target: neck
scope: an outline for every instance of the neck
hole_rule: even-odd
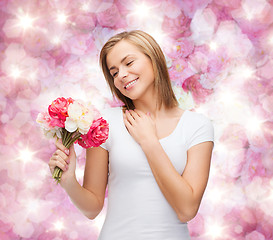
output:
[[[171,111],[171,109],[167,109],[164,104],[163,104],[160,109],[159,106],[157,103],[157,98],[154,98],[149,101],[145,101],[141,100],[134,101],[134,104],[135,108],[145,113],[146,114],[149,112],[153,119],[163,118],[166,116],[167,112]]]
[[[135,108],[142,111],[142,112],[147,113],[149,112],[151,115],[155,116],[159,110],[159,107],[157,105],[157,101],[153,100],[154,101],[150,101],[136,100],[138,101],[134,101]]]
[[[149,88],[148,91],[139,98],[134,100],[133,101],[135,108],[145,113],[149,113],[148,112],[154,117],[155,117],[158,115],[159,111],[161,111],[164,109],[163,106],[159,109],[157,102],[158,97],[156,92],[154,86],[153,86]]]
[[[166,113],[169,113],[176,109],[177,108],[167,109],[164,104],[164,102],[161,107],[159,106],[158,101],[157,103],[158,98],[157,94],[154,88],[153,88],[149,90],[151,91],[147,91],[142,97],[135,100],[133,100],[133,101],[135,108],[147,114],[149,112],[151,116],[155,119],[163,117],[167,116],[166,115]]]

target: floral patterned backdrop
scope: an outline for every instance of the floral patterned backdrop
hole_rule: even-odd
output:
[[[107,204],[107,193],[104,209],[95,220],[86,219],[73,205],[61,187],[57,186],[51,178],[47,163],[55,148],[54,142],[45,139],[35,121],[38,113],[45,110],[52,100],[61,96],[89,100],[100,109],[118,104],[113,100],[99,67],[98,56],[103,43],[112,35],[125,30],[140,29],[148,32],[159,42],[165,53],[174,89],[182,108],[193,109],[206,115],[212,120],[215,128],[215,146],[213,154],[210,178],[198,215],[188,223],[192,239],[243,239],[254,240],[273,239],[273,60],[273,0],[267,0],[135,0],[0,0],[0,134],[0,239],[96,239],[103,223]],[[77,145],[76,150],[78,155],[77,178],[82,182],[85,159],[85,151]]]

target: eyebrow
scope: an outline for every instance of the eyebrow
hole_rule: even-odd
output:
[[[126,60],[126,58],[132,55],[133,54],[130,54],[126,55],[123,59],[122,57],[121,63]],[[109,69],[110,72],[111,70],[116,68],[117,67],[113,66]]]

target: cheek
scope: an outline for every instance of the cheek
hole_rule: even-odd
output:
[[[146,61],[143,67],[143,71],[147,74],[146,75],[152,78],[154,77],[154,73],[152,63],[150,61]]]
[[[146,74],[148,78],[154,80],[154,72],[152,66],[150,66],[146,68]]]
[[[122,87],[120,83],[117,79],[114,79],[114,86],[118,89],[120,90],[121,86]]]

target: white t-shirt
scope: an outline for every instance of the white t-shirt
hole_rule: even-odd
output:
[[[163,195],[153,175],[145,155],[140,146],[129,133],[124,124],[123,119],[122,108],[118,107],[105,110],[103,116],[109,123],[109,137],[107,141],[100,146],[109,151],[108,203],[106,218],[100,233],[99,240],[185,240],[190,239],[187,224],[180,221],[175,212]],[[213,127],[209,119],[201,114],[186,110],[181,117],[174,131],[168,136],[159,141],[177,171],[181,176],[185,167],[187,159],[187,150],[191,147],[199,143],[207,141],[214,141],[214,136]]]

